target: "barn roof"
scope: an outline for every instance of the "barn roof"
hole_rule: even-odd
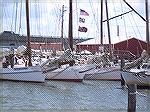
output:
[[[98,38],[93,38],[86,41],[83,41],[83,42],[76,44],[79,45],[100,45],[101,43],[100,39]],[[114,40],[110,43],[112,44],[116,44],[120,43],[131,40],[137,40],[141,41],[145,43],[145,41],[138,39],[134,37],[129,36],[128,39],[126,38],[127,39],[123,38],[122,41],[116,40]],[[103,44],[109,44],[109,43],[104,41]]]

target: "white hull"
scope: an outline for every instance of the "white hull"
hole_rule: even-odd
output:
[[[53,71],[45,73],[46,75],[46,79],[51,80],[67,81],[81,82],[84,78],[85,75],[89,72],[90,72],[96,68],[96,67],[97,66],[93,65],[83,64],[85,65],[77,66],[73,66],[65,68],[59,68]]]
[[[35,67],[27,67],[29,68],[25,67],[27,68],[23,67],[25,68],[21,67],[23,68],[14,68],[16,69],[8,68],[1,68],[0,71],[0,79],[5,80],[21,81],[34,82],[43,82],[45,81],[45,77],[41,70]]]

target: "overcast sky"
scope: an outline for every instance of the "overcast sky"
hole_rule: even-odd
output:
[[[68,20],[69,6],[69,0],[29,0],[30,2],[30,29],[31,35],[50,36],[60,36],[61,34],[61,13],[62,5],[65,5],[64,20],[64,37],[69,35],[68,34],[68,24],[69,18]],[[97,40],[95,41],[100,41],[100,0],[73,0],[73,37],[80,38],[94,38]],[[136,14],[133,11],[125,15],[112,20],[110,20],[110,30],[111,38],[112,42],[116,42],[127,39],[127,38],[131,37],[135,37],[142,40],[146,40],[145,31],[145,22]],[[25,0],[1,0],[2,12],[0,16],[1,18],[1,23],[2,28],[0,28],[1,32],[6,31],[12,31],[16,33],[18,33],[22,35],[26,35],[26,28],[25,5]],[[108,6],[109,18],[116,16],[129,11],[132,10],[122,1],[124,0],[107,0],[108,2]],[[145,18],[145,0],[126,0],[139,14]],[[106,23],[104,23],[104,28],[103,32],[104,36],[104,42],[108,43],[107,28]],[[78,32],[78,28],[79,26],[83,26],[87,28],[89,30],[85,33],[86,32]],[[89,16],[81,16],[79,12],[81,8],[82,9],[89,13]],[[103,6],[104,12],[103,20],[105,20],[106,19],[105,2]],[[85,19],[85,23],[80,23],[79,21],[79,17],[81,17]],[[117,36],[117,25],[119,25],[119,36]]]

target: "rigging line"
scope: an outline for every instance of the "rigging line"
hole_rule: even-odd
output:
[[[142,39],[142,37],[140,31],[135,21],[133,14],[131,14],[134,22],[138,31],[139,34]],[[143,48],[140,41],[138,39],[138,42],[140,46],[140,47],[143,51]]]
[[[123,0],[126,4],[127,5],[139,16],[146,22],[145,18],[143,18],[135,9],[134,11],[134,7],[133,9],[125,0]]]
[[[49,4],[50,3],[47,3],[46,7],[45,11],[46,9],[47,16],[45,21],[47,21],[51,20],[49,18],[49,12],[47,8]],[[47,35],[51,34],[50,33],[49,29],[50,29],[48,24],[46,25],[47,27]],[[48,22],[48,23],[49,23],[50,22]]]
[[[38,31],[38,27],[37,29],[38,24],[37,20],[38,21],[37,10],[37,1],[35,0],[35,16],[37,21],[36,22],[35,26],[36,24],[35,29],[36,27],[36,34]]]
[[[54,4],[56,7],[55,6],[53,11],[52,9],[52,14],[56,14],[54,16],[56,15],[56,19],[54,20],[53,20],[55,24],[55,33],[54,31],[52,32],[54,36],[55,35],[56,37],[56,33],[58,36],[59,33],[61,21],[61,17],[60,12],[61,12],[60,7],[55,4]],[[59,13],[58,11],[59,8]]]
[[[13,28],[12,27],[13,27],[14,15],[15,5],[15,1],[13,7],[12,12],[13,10],[12,16],[11,28],[11,32]]]
[[[131,10],[129,11],[116,16],[110,18],[107,20],[102,21],[105,22],[112,19],[122,16],[129,13],[133,11],[134,10]]]
[[[60,11],[59,7],[60,8],[61,7],[56,6],[56,8],[55,6],[53,11],[52,9],[52,15],[53,13],[56,14],[56,19],[54,21],[55,24],[58,23],[56,27],[55,25],[55,32],[52,32],[56,35],[60,34],[59,33],[61,20],[60,12],[58,14],[58,8],[59,10]]]
[[[114,1],[112,1],[113,3],[115,15],[117,15],[116,12],[117,12],[115,6]],[[118,23],[117,19],[115,19],[116,21],[117,26],[118,24]]]
[[[19,32],[18,32],[20,35],[21,26],[22,22],[21,24],[22,20],[21,22],[22,12],[22,0],[21,0],[20,13],[20,17],[19,28]]]
[[[125,28],[126,38],[127,36],[127,30],[125,22],[125,19],[123,15],[123,20]],[[121,10],[123,14],[123,9],[122,2],[120,0],[121,6]]]
[[[76,11],[77,19],[77,26],[79,26],[79,22],[78,11]],[[76,1],[76,9],[78,9],[78,7],[77,2],[78,4],[77,0]],[[78,39],[80,38],[79,35],[79,30],[77,35]]]
[[[18,0],[16,2],[16,4],[15,17],[15,31],[14,32],[16,33],[17,19],[18,15],[17,17],[18,7]],[[16,45],[17,44],[19,44],[19,39],[18,39],[16,34],[15,33],[14,37],[17,41]]]
[[[10,28],[11,22],[10,16],[8,12],[10,10],[6,9],[6,7],[4,7],[3,11],[4,13],[4,17],[5,23],[7,23],[6,27],[7,31],[9,29],[10,30],[11,26]],[[5,6],[8,6],[7,5],[7,3],[5,3]],[[6,18],[8,19],[5,19]]]
[[[40,26],[41,22],[41,10],[39,10],[43,8],[40,8],[41,4],[41,2],[40,4],[38,0],[36,0],[36,14],[38,19],[37,24],[37,30],[40,36],[41,36],[41,24]]]
[[[119,27],[117,19],[114,20],[116,20],[117,30],[117,35],[119,39],[120,42],[119,30]],[[116,16],[117,14],[116,11],[117,13],[116,8],[113,0],[114,9],[115,13]]]
[[[16,28],[17,22],[17,18],[18,6],[18,0],[16,0],[16,6],[15,19],[15,34],[16,32]]]
[[[123,20],[125,28],[125,33],[127,38],[127,36],[127,31],[125,21],[125,19],[123,15]],[[121,10],[123,14],[123,9],[122,2],[120,0],[121,6]],[[128,49],[128,39],[127,39],[127,43],[126,50]]]
[[[92,11],[93,17],[94,15],[94,20],[96,24],[98,31],[100,31],[96,20],[95,13],[93,13],[97,11],[93,11],[94,9],[92,3],[91,5],[91,0],[89,0],[90,6]]]
[[[2,11],[4,16],[3,17],[4,19],[3,20],[4,20],[8,23],[8,20],[5,19],[6,18],[9,17],[7,14],[6,8],[5,7]],[[10,29],[9,28],[7,23],[6,28],[6,29]],[[6,2],[5,5],[7,4]],[[9,20],[10,23],[9,24],[11,23]],[[3,4],[4,4],[4,3],[3,2]],[[3,25],[3,27],[4,27],[4,26]]]
[[[133,26],[133,30],[137,38],[137,35],[136,32]],[[131,27],[134,25],[132,24],[130,17],[128,16],[131,23]],[[134,20],[134,21],[136,21]],[[132,14],[131,14],[132,15]],[[133,18],[134,19],[134,18]]]
[[[79,34],[80,34],[78,30],[78,27],[77,28],[77,41],[81,41],[80,40],[80,38]],[[77,19],[77,27],[78,25],[79,27],[79,22],[78,11],[76,11]],[[78,4],[77,0],[76,1],[76,9],[78,9],[78,7],[77,2]],[[79,53],[80,51],[80,43],[79,45]],[[79,42],[77,42],[77,43],[78,43]],[[76,50],[76,52],[77,52],[77,51]]]

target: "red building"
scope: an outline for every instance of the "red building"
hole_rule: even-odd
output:
[[[147,50],[147,43],[144,41],[134,38],[130,38],[130,39],[116,43],[114,45],[114,49],[117,51],[129,51],[130,52],[137,57],[139,57],[143,50]]]
[[[43,50],[61,50],[61,43],[33,43],[32,41],[31,45],[31,49],[40,50],[40,49]]]
[[[92,39],[85,41],[77,44],[76,47],[76,51],[79,52],[86,50],[87,50],[94,54],[97,52],[100,52],[102,50],[109,51],[109,44],[107,44],[101,45],[100,41],[97,39]]]
[[[119,53],[120,56],[124,56],[122,55],[126,56],[124,55],[131,57],[129,56],[139,57],[143,50],[147,50],[147,43],[144,41],[134,38],[131,38],[117,43],[113,43],[112,46],[112,50],[116,52],[114,53]],[[87,50],[93,53],[99,52],[102,46],[104,49],[105,50],[109,50],[109,44],[107,44],[101,45],[100,41],[99,41],[95,39],[90,39],[90,40],[83,42],[77,44],[76,47],[76,51],[79,52],[84,51],[82,50]]]

